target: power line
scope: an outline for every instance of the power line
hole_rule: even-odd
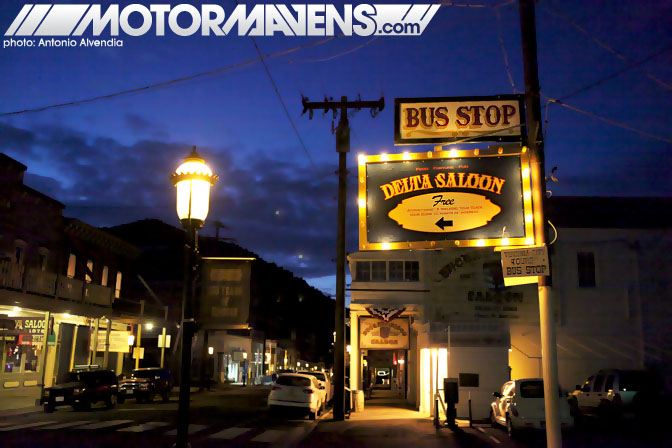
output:
[[[116,92],[89,98],[44,106],[36,108],[0,113],[0,117],[31,113],[35,113],[45,111],[51,109],[71,106],[103,100],[134,93],[143,92],[157,88],[176,84],[207,76],[218,74],[238,68],[254,64],[265,59],[278,57],[293,53],[303,49],[324,44],[334,39],[339,36],[333,36],[314,42],[302,45],[286,50],[280,51],[256,58],[241,62],[186,76],[141,87]]]
[[[503,57],[506,70],[509,81],[514,93],[517,93],[517,91],[512,75],[508,58],[508,55],[504,44],[502,32],[501,14],[499,8],[500,7],[495,7],[494,10],[497,21],[498,38]]]
[[[568,104],[558,99],[552,98],[542,94],[548,101],[547,105],[550,103],[555,103],[561,106],[574,111],[617,127],[628,130],[647,137],[672,144],[672,139],[656,135],[633,127],[593,113],[588,111],[583,110]]]
[[[588,32],[585,28],[578,24],[569,16],[552,6],[550,2],[546,2],[546,4],[550,13],[555,16],[561,18],[566,21],[576,29],[592,40],[598,45],[625,63],[632,64],[629,58],[628,58],[616,50],[612,47]],[[672,85],[660,79],[644,68],[639,67],[637,69],[650,79],[662,87],[668,90],[672,90]]]
[[[556,99],[548,99],[545,106],[544,136],[546,136],[548,129],[548,124],[549,108],[551,104],[558,103],[558,101],[563,101],[580,93],[582,93],[600,85],[609,80],[613,79],[635,67],[644,63],[672,49],[672,44],[656,52],[641,60],[631,64],[626,67],[590,83]]]
[[[332,60],[346,55],[354,52],[370,44],[380,36],[374,36],[373,38],[360,45],[354,47],[350,49],[334,55],[325,58],[307,59],[290,60],[290,63],[301,62],[324,62]]]
[[[266,72],[278,98],[292,127],[293,128],[305,154],[313,168],[316,169],[316,167],[304,142],[293,120],[283,99],[268,67],[266,63],[258,45],[255,38],[251,37],[252,41]]]

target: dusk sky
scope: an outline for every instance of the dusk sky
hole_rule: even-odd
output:
[[[429,150],[431,146],[394,147],[393,103],[395,97],[467,96],[518,93],[524,90],[517,2],[509,3],[496,0],[459,0],[460,4],[487,5],[483,7],[442,6],[421,37],[342,37],[267,60],[269,70],[307,148],[310,160],[299,142],[262,64],[258,62],[187,81],[79,105],[13,115],[7,113],[78,100],[150,85],[258,58],[251,37],[227,36],[123,36],[122,48],[3,48],[0,52],[0,150],[29,167],[24,183],[66,204],[65,214],[97,226],[110,226],[153,217],[176,226],[175,191],[168,177],[194,145],[221,179],[213,189],[210,213],[203,234],[214,235],[213,220],[227,224],[224,236],[235,238],[239,244],[288,269],[331,295],[335,288],[337,159],[330,115],[301,116],[301,94],[316,101],[328,96],[373,100],[385,95],[386,109],[374,119],[365,110],[352,115],[347,251],[357,251],[357,217],[355,179],[358,155]],[[584,114],[553,103],[549,106],[546,140],[547,171],[556,166],[559,183],[548,184],[554,195],[615,196],[670,196],[672,192],[672,91],[672,1],[544,1],[537,3],[537,29],[543,114],[548,98],[561,99]],[[321,41],[322,37],[256,37],[263,55]],[[5,0],[0,7],[0,29],[7,30],[25,2]],[[219,2],[228,13],[236,6],[233,0]]]

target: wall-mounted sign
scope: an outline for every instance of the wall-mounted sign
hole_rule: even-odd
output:
[[[43,319],[32,317],[3,317],[0,320],[0,334],[8,336],[25,335],[43,335],[45,332],[45,319]]]
[[[374,317],[362,317],[360,320],[360,348],[365,349],[409,349],[409,318],[396,318],[388,322]]]
[[[395,98],[395,145],[448,143],[466,139],[472,141],[511,142],[521,142],[524,135],[523,126],[525,122],[524,111],[524,97],[520,95],[500,95],[496,96],[464,97],[412,98]]]
[[[170,348],[171,338],[171,334],[166,334],[164,339],[164,335],[158,335],[158,347],[161,348]]]
[[[501,256],[502,270],[506,287],[520,284],[533,283],[537,283],[539,276],[548,276],[550,273],[547,246],[539,247],[501,250]]]
[[[129,348],[128,337],[131,333],[129,331],[121,330],[111,330],[110,333],[108,352],[127,353],[129,352]],[[104,352],[107,338],[106,331],[105,329],[99,329],[98,336],[97,351]],[[93,349],[93,336],[90,342],[90,348]]]
[[[199,323],[203,329],[224,329],[247,328],[249,321],[250,287],[251,263],[255,258],[214,257],[204,257],[202,269],[202,285],[201,289]]]
[[[527,153],[521,151],[520,147],[503,149],[495,147],[483,150],[457,150],[422,153],[410,153],[360,157],[359,189],[360,223],[360,250],[413,249],[449,247],[527,245],[533,242],[532,204]]]

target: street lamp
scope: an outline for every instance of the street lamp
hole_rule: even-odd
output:
[[[185,254],[185,271],[182,318],[182,346],[177,434],[176,447],[181,448],[187,448],[188,442],[191,357],[191,348],[195,322],[192,312],[192,305],[195,287],[198,252],[198,229],[202,227],[208,212],[210,187],[214,185],[218,179],[197,152],[195,145],[192,151],[170,177],[172,183],[176,186],[177,196],[176,206],[179,219],[186,231]]]

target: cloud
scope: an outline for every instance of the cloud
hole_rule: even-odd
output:
[[[41,124],[25,130],[4,125],[0,145],[11,156],[28,166],[26,184],[66,204],[65,215],[77,217],[95,226],[111,226],[146,218],[157,218],[176,225],[174,188],[169,180],[169,175],[187,154],[190,148],[188,144],[145,139],[126,145],[113,138],[89,135],[64,127]],[[337,178],[334,173],[335,167],[326,164],[313,169],[300,168],[294,162],[270,155],[259,155],[246,161],[234,161],[232,148],[224,146],[217,148],[198,148],[200,152],[215,169],[220,179],[212,191],[209,216],[202,234],[214,236],[214,220],[222,221],[229,228],[220,230],[220,236],[236,238],[239,244],[303,277],[318,277],[331,274],[335,271],[336,237],[336,208]],[[356,248],[357,229],[354,186],[350,186],[348,227],[351,250]]]
[[[168,133],[160,126],[146,119],[139,115],[132,113],[125,113],[124,119],[127,126],[135,136],[150,136],[157,139],[165,139],[168,137]]]

